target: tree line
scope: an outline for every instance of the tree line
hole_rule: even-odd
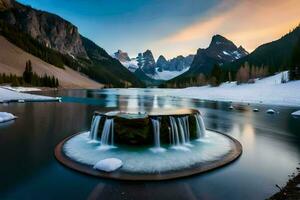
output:
[[[201,86],[209,84],[209,85],[214,86],[219,86],[221,83],[226,82],[236,81],[238,83],[236,84],[249,83],[254,83],[256,78],[262,78],[267,76],[270,74],[268,66],[261,66],[259,67],[254,65],[250,65],[247,61],[236,71],[227,69],[223,69],[219,64],[215,64],[212,69],[211,73],[207,75],[205,75],[202,73],[194,77],[190,77],[183,80],[179,82],[169,83],[167,83],[163,86],[174,88],[179,88],[195,86]]]
[[[11,85],[15,87],[20,86],[28,86],[47,87],[56,88],[60,85],[58,79],[53,76],[49,76],[46,74],[42,75],[44,76],[40,76],[35,72],[33,72],[32,68],[32,64],[30,60],[28,60],[25,65],[25,69],[22,76],[19,76],[11,74],[7,75],[4,73],[0,74],[0,84],[6,83],[10,83]]]

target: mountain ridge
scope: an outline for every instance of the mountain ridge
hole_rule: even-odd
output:
[[[2,10],[0,10],[0,32],[12,42],[26,51],[52,64],[61,68],[68,66],[76,70],[86,74],[92,79],[105,84],[111,87],[129,87],[127,86],[143,87],[143,83],[129,71],[117,60],[108,55],[106,51],[88,39],[82,36],[78,31],[77,27],[57,15],[50,13],[34,9],[12,0],[0,0],[2,6]]]

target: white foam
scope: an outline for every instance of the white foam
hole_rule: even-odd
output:
[[[163,149],[156,149],[157,151],[153,148],[139,147],[117,146],[117,148],[110,148],[100,152],[101,144],[92,144],[87,142],[85,138],[89,137],[89,132],[83,133],[73,137],[65,143],[63,150],[68,157],[79,162],[94,166],[99,161],[108,158],[117,158],[123,161],[122,171],[142,173],[153,173],[166,172],[172,170],[177,170],[187,168],[196,164],[199,164],[207,162],[212,162],[229,153],[231,149],[231,141],[226,137],[220,134],[207,130],[207,136],[202,139],[201,142],[193,141],[190,142],[193,147],[188,147],[183,145],[174,147],[175,146],[163,146],[164,152],[159,152]]]

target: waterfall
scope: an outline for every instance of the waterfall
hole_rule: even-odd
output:
[[[114,142],[113,144],[114,136],[114,120],[113,118],[109,119],[107,118],[105,121],[102,132],[101,139],[101,146],[107,146],[111,145],[113,146]]]
[[[171,133],[171,137],[172,139],[171,144],[176,146],[180,145],[179,137],[178,134],[178,130],[176,121],[174,117],[170,116],[169,119],[170,117]]]
[[[189,146],[190,138],[189,125],[188,118],[187,116],[179,117],[175,117],[171,116],[169,117],[170,123],[170,127],[171,125],[170,132],[170,136],[171,140],[170,141],[172,146],[177,148],[180,147],[180,149],[187,150],[189,150],[183,147],[182,146],[182,145]]]
[[[186,141],[186,142],[190,142],[190,138],[189,123],[189,118],[190,117],[186,116],[182,118],[182,122],[185,135]]]
[[[161,147],[160,146],[160,123],[158,119],[155,119],[151,118],[152,126],[153,124],[154,139],[154,146],[157,148]]]
[[[99,115],[95,115],[97,116],[93,116],[92,123],[91,122],[91,127],[89,136],[92,141],[96,141],[97,139],[98,134],[98,130],[99,124],[101,120],[101,116]]]
[[[201,138],[205,137],[205,134],[206,130],[202,116],[200,114],[196,114],[195,116],[196,120],[197,131],[197,135],[198,139]]]
[[[156,118],[151,118],[152,126],[153,126],[154,142],[154,148],[151,148],[150,150],[156,153],[157,152],[163,152],[166,150],[163,148],[161,148],[160,143],[160,122],[159,118],[155,119]]]

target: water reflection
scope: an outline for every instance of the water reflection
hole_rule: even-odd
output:
[[[281,113],[276,115],[267,115],[264,111],[270,107],[258,105],[243,105],[248,109],[234,110],[229,110],[230,103],[226,103],[207,101],[201,101],[194,99],[185,99],[168,96],[168,90],[161,90],[157,89],[151,90],[122,90],[114,89],[97,91],[90,90],[54,91],[48,92],[55,96],[64,96],[67,103],[35,103],[0,105],[1,111],[11,112],[19,117],[16,121],[8,126],[0,127],[0,154],[1,158],[0,173],[1,180],[0,185],[0,199],[37,199],[42,196],[51,199],[162,199],[265,199],[277,190],[275,184],[283,185],[288,178],[287,175],[291,173],[300,161],[300,126],[299,119],[293,118],[290,113],[300,108],[280,107],[272,107]],[[243,153],[239,160],[228,166],[202,175],[170,181],[158,182],[140,182],[136,183],[123,181],[114,181],[94,178],[77,173],[60,165],[53,156],[53,150],[56,144],[66,137],[75,133],[86,130],[90,127],[90,123],[94,110],[105,112],[114,109],[136,109],[150,112],[152,109],[177,108],[187,107],[199,109],[203,115],[205,123],[208,128],[224,132],[238,139],[243,145]],[[260,112],[252,113],[252,107],[259,108]]]

